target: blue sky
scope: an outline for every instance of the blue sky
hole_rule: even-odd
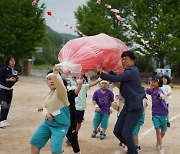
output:
[[[75,25],[76,25],[76,21],[74,16],[74,12],[78,7],[79,6],[87,3],[88,0],[40,0],[39,4],[40,3],[45,3],[46,7],[46,12],[49,11],[53,12],[52,13],[52,16],[47,16],[49,15],[45,14],[46,24],[47,25],[53,29],[53,30],[58,32],[61,33],[67,33],[71,34],[76,35],[76,33],[74,33]],[[65,24],[66,23],[70,26],[65,26]],[[73,27],[70,29],[71,25]]]

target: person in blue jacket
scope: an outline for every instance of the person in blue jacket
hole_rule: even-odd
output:
[[[135,60],[135,56],[133,52],[131,51],[124,51],[121,56],[122,60],[122,65],[124,69],[124,72],[120,74],[114,75],[102,72],[98,72],[98,73],[103,80],[108,80],[111,82],[119,82],[121,83],[120,88],[120,93],[124,99],[125,100],[123,109],[122,110],[118,118],[113,131],[114,135],[123,143],[128,146],[128,153],[133,154],[137,154],[137,149],[132,137],[132,133],[143,112],[143,104],[142,102],[145,97],[145,93],[144,89],[141,85],[141,82],[139,73],[138,69],[134,64]]]
[[[11,125],[7,122],[7,119],[9,111],[10,108],[13,95],[13,87],[16,82],[19,81],[18,72],[15,67],[16,63],[16,60],[14,56],[13,55],[9,55],[6,60],[5,65],[0,70],[0,128],[6,127]]]

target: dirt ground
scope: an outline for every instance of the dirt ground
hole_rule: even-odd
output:
[[[43,121],[42,114],[37,112],[38,107],[42,106],[42,96],[48,89],[44,78],[40,77],[24,77],[22,76],[20,81],[14,86],[14,95],[10,112],[8,118],[8,122],[12,125],[5,128],[0,128],[0,154],[30,154],[30,146],[29,141],[33,133],[36,129]],[[119,154],[123,153],[121,148],[118,145],[118,141],[115,137],[112,132],[117,118],[117,114],[115,110],[111,116],[109,122],[109,126],[107,130],[107,138],[104,140],[100,140],[99,137],[95,138],[91,138],[92,129],[92,121],[94,114],[94,107],[91,102],[91,98],[93,93],[97,88],[97,86],[89,90],[87,99],[88,105],[85,114],[85,119],[79,133],[79,142],[82,154]],[[171,126],[168,130],[163,140],[165,150],[165,154],[180,154],[180,101],[179,97],[180,93],[180,89],[176,88],[172,88],[172,96],[170,104],[170,114]],[[142,148],[141,154],[159,154],[155,147],[156,142],[155,133],[151,119],[151,98],[148,99],[149,104],[146,115],[145,124],[141,128],[139,135],[140,139],[140,144]],[[49,141],[41,151],[42,154],[50,154],[50,143]],[[72,148],[63,143],[64,154],[73,154]],[[118,95],[118,90],[114,88],[114,93]]]

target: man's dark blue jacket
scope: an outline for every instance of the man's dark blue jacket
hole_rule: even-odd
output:
[[[17,81],[16,79],[16,82],[5,81],[7,80],[5,79],[8,79],[12,77],[13,77],[12,68],[8,67],[9,66],[5,66],[1,68],[0,71],[0,84],[8,88],[11,88]],[[16,70],[15,67],[14,69]]]
[[[143,105],[142,101],[144,97],[145,99],[145,93],[144,89],[141,85],[141,82],[139,72],[137,67],[133,65],[126,69],[123,73],[115,75],[113,75],[105,73],[101,73],[100,79],[101,78],[107,80],[111,82],[121,82],[120,89],[120,93],[125,100],[125,106],[127,109],[129,111],[141,109],[143,109]]]

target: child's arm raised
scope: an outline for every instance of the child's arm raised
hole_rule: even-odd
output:
[[[102,79],[100,78],[95,81],[89,84],[89,87],[92,87],[98,84]]]
[[[77,95],[80,91],[83,83],[83,74],[81,74],[79,78],[77,80],[77,86],[75,90],[75,94]]]
[[[61,99],[64,99],[62,98],[67,97],[67,92],[66,87],[65,87],[62,79],[59,73],[60,70],[58,66],[54,66],[53,69],[54,76],[51,77],[53,78],[56,88],[57,92],[57,96]]]

